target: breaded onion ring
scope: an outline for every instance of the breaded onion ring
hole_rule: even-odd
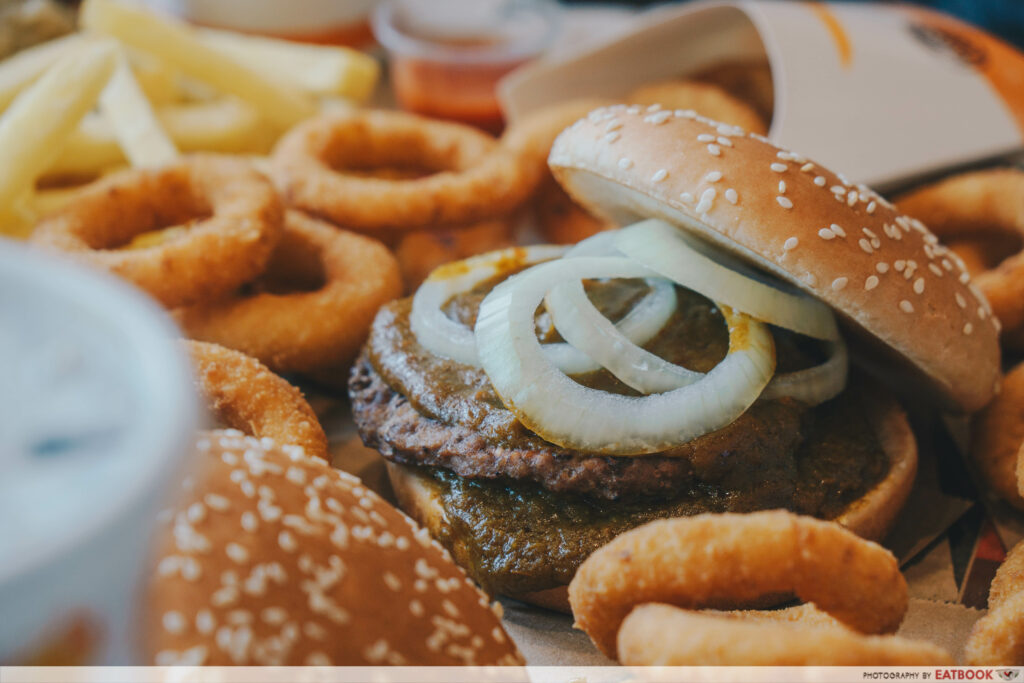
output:
[[[971,436],[970,457],[986,485],[1000,497],[1018,509],[1024,510],[1024,498],[1019,489],[1018,468],[1021,445],[1024,441],[1024,363],[1016,367],[1003,377],[1001,391],[985,409],[973,417],[970,430]]]
[[[538,194],[535,206],[537,222],[545,242],[556,244],[574,244],[603,231],[615,229],[617,225],[592,215],[575,203],[553,179],[543,184]]]
[[[988,600],[989,610],[987,615],[975,623],[965,648],[965,660],[967,664],[978,666],[1015,666],[1024,665],[1024,543],[1018,543],[1009,553],[997,571],[990,588]]]
[[[175,317],[188,336],[242,351],[258,359],[276,372],[304,373],[348,366],[358,352],[378,307],[401,294],[402,286],[397,263],[385,246],[373,239],[341,230],[291,209],[286,215],[284,233],[264,275],[242,292],[215,302],[198,304],[175,312]]]
[[[795,593],[802,601],[810,602],[845,624],[865,633],[895,632],[908,605],[907,585],[891,552],[861,538],[837,524],[781,511],[767,511],[747,514],[708,514],[652,522],[623,534],[593,553],[580,567],[569,587],[569,599],[577,627],[585,631],[604,654],[616,657],[615,638],[623,619],[636,605],[660,601],[691,609],[746,606],[770,594]]]
[[[279,443],[299,446],[310,456],[329,460],[327,438],[314,412],[298,389],[272,372],[252,357],[214,344],[186,340],[186,346],[192,358],[196,374],[196,385],[216,419],[229,427],[259,438],[268,437]]]
[[[508,218],[499,218],[478,223],[468,227],[449,229],[426,229],[408,233],[399,240],[393,251],[400,267],[407,291],[414,291],[435,268],[448,262],[460,260],[476,255],[513,246],[515,242],[512,233],[512,220]]]
[[[139,286],[169,308],[225,295],[261,273],[281,235],[282,207],[273,186],[244,160],[216,155],[195,155],[158,169],[134,169],[111,175],[78,192],[71,202],[37,226],[31,240],[40,246],[67,252],[73,257],[112,272]],[[139,234],[182,223],[189,229],[180,237],[143,249],[118,249]]]
[[[774,111],[774,87],[770,64],[766,58],[729,60],[715,63],[697,72],[688,75],[690,79],[718,86],[737,99],[752,106],[766,124],[771,121]]]
[[[597,98],[580,98],[545,106],[520,118],[508,126],[501,137],[500,142],[506,148],[515,152],[530,173],[535,185],[550,174],[547,167],[547,159],[552,145],[559,134],[565,129],[594,110],[614,103],[613,101]]]
[[[516,154],[486,134],[465,125],[433,120],[403,112],[362,110],[342,114],[324,115],[300,124],[283,137],[273,154],[273,175],[285,198],[294,206],[349,229],[361,231],[409,230],[438,225],[465,225],[509,213],[530,196],[536,182]],[[412,179],[380,179],[345,171],[377,167],[410,167],[434,170],[431,175]]]
[[[921,220],[937,235],[945,239],[995,232],[1024,236],[1024,171],[1016,169],[992,169],[957,175],[899,197],[897,201],[900,210]],[[1007,258],[995,268],[979,274],[973,280],[991,305],[992,311],[1007,331],[1024,326],[1024,251]]]
[[[801,624],[751,623],[744,619],[693,612],[662,604],[645,604],[634,609],[624,620],[618,634],[617,643],[621,664],[635,666],[915,666],[954,664],[952,657],[941,648],[930,643],[893,636],[867,636],[841,626],[816,627]]]
[[[766,134],[768,130],[767,124],[751,106],[736,98],[717,86],[689,80],[673,80],[653,83],[642,86],[633,91],[627,99],[630,103],[649,105],[658,104],[667,109],[694,110],[697,114],[741,128],[751,133]]]

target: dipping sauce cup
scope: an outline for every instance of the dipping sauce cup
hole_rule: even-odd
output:
[[[380,4],[371,19],[376,38],[388,53],[391,83],[400,107],[419,114],[467,123],[498,134],[505,125],[494,88],[501,78],[519,66],[541,55],[553,42],[559,30],[560,12],[555,4],[542,0],[394,0]]]

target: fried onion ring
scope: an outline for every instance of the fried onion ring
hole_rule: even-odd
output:
[[[592,554],[580,567],[569,587],[569,599],[577,627],[585,631],[604,654],[616,657],[616,635],[624,618],[637,604],[661,602],[692,609],[746,606],[769,594],[795,593],[802,601],[811,602],[846,625],[865,633],[895,632],[908,605],[907,585],[892,554],[877,544],[860,538],[837,524],[778,510],[743,514],[708,514],[652,522],[621,535]]]
[[[896,199],[900,210],[923,221],[935,234],[944,239],[996,232],[1024,236],[1024,171],[1016,169],[992,169],[960,174],[914,191]],[[992,311],[1007,331],[1024,326],[1024,252],[1020,252],[1004,260],[995,268],[979,274],[973,280],[991,305]]]
[[[781,625],[774,623],[752,623],[745,619],[694,612],[663,604],[644,604],[634,609],[623,622],[616,638],[621,664],[635,666],[914,666],[954,664],[952,657],[941,648],[930,643],[893,636],[867,636],[838,625],[822,627],[808,626],[798,622]]]
[[[703,116],[731,125],[738,126],[749,132],[763,135],[767,133],[768,127],[766,123],[751,106],[729,94],[721,88],[707,83],[685,80],[672,80],[648,84],[638,88],[631,93],[628,99],[630,103],[650,105],[658,104],[667,109],[692,110]]]
[[[1024,510],[1024,499],[1019,489],[1018,470],[1019,454],[1024,438],[1024,363],[1016,367],[1003,377],[1001,391],[985,409],[973,417],[971,424],[971,436],[970,457],[986,485],[1000,497],[1018,509]]]
[[[574,202],[552,178],[543,184],[539,191],[535,205],[537,220],[544,241],[553,244],[575,244],[600,232],[615,229],[616,225],[590,214]]]
[[[486,134],[465,125],[432,120],[404,112],[360,110],[349,113],[319,116],[295,127],[277,144],[273,157],[273,175],[286,200],[294,206],[356,231],[409,230],[439,225],[465,225],[507,214],[532,195],[536,181],[518,155]],[[345,170],[400,166],[428,169],[435,172],[424,177],[409,179],[374,178]]]
[[[400,267],[407,291],[414,291],[435,268],[448,262],[460,260],[476,255],[513,246],[515,242],[512,233],[513,224],[510,218],[499,218],[481,222],[469,227],[452,229],[427,229],[408,233],[400,239],[393,250]]]
[[[37,225],[31,241],[46,248],[68,252],[72,257],[107,270],[139,286],[167,307],[186,305],[225,295],[262,273],[281,235],[282,207],[273,186],[244,160],[216,155],[195,155],[158,169],[135,169],[113,174],[78,192],[68,205]],[[139,234],[174,225],[188,225],[186,235],[143,249],[118,249]]]
[[[965,660],[970,665],[1018,666],[1024,664],[1024,542],[1017,544],[1009,553],[997,571],[990,588],[988,601],[990,610],[987,615],[975,623],[965,648]]]
[[[310,456],[329,460],[327,438],[314,412],[298,389],[251,357],[215,344],[186,340],[185,345],[192,358],[196,373],[196,385],[216,419],[227,426],[259,438],[268,437],[279,443],[299,446]]]
[[[385,246],[371,238],[341,230],[290,209],[286,214],[284,233],[264,275],[241,292],[215,302],[198,304],[175,312],[175,317],[188,336],[239,350],[258,359],[276,372],[306,373],[348,366],[359,351],[378,307],[401,294],[402,286],[397,263]]]

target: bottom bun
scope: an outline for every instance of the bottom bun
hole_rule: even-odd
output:
[[[862,408],[872,431],[891,465],[885,478],[863,496],[849,505],[835,520],[863,538],[880,542],[892,527],[911,490],[917,472],[917,446],[905,414],[897,402],[876,385],[862,381],[848,389]],[[387,467],[390,480],[400,507],[423,526],[450,551],[455,561],[472,575],[474,564],[471,550],[464,539],[453,532],[437,489],[426,474],[427,470],[388,462]],[[548,589],[506,596],[530,604],[570,614],[566,584]],[[745,606],[751,608],[762,608],[785,601],[789,596],[772,596],[771,600]]]

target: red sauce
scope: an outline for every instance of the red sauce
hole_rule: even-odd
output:
[[[399,104],[403,109],[427,116],[466,123],[495,134],[499,134],[505,125],[495,91],[496,84],[505,75],[525,62],[525,59],[486,63],[439,61],[421,57],[411,57],[391,54],[391,73],[392,85]],[[437,44],[450,48],[479,48],[494,44],[494,40],[482,38],[459,40],[438,40]]]

